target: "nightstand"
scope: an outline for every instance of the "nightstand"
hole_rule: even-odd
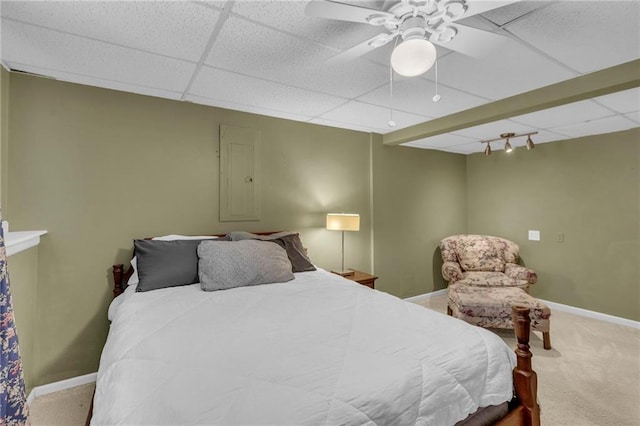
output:
[[[373,289],[375,288],[375,281],[378,277],[361,271],[353,270],[354,274],[352,275],[344,276],[344,278],[354,281],[358,282],[358,283]]]

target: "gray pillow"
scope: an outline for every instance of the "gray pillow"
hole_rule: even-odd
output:
[[[290,234],[282,237],[266,240],[275,243],[279,245],[285,249],[288,257],[292,265],[292,272],[298,272],[315,271],[316,267],[312,263],[306,254],[306,250],[303,245],[298,234]]]
[[[277,245],[269,242],[253,240],[245,240],[233,242],[219,242],[213,240],[202,242],[197,249],[199,260],[199,277],[202,290],[211,291],[227,289],[244,286],[284,282],[294,279],[291,264],[284,249]]]
[[[292,271],[297,272],[316,271],[315,267],[307,255],[307,252],[301,241],[299,234],[291,231],[284,231],[267,235],[260,235],[242,231],[234,231],[226,235],[233,241],[240,241],[253,239],[273,242],[284,248],[292,265]]]
[[[134,240],[134,252],[137,259],[137,271],[139,278],[136,291],[141,292],[169,287],[193,284],[198,282],[198,264],[197,247],[203,240],[175,240],[171,241],[157,240]]]

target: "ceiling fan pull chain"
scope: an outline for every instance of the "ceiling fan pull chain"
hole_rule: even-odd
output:
[[[435,94],[432,99],[434,103],[440,101],[441,97],[438,93],[438,61],[436,58],[435,65]]]
[[[393,119],[393,68],[391,63],[391,61],[389,65],[390,85],[390,121],[388,122],[388,126],[391,127],[395,127],[396,123]],[[394,49],[395,49],[398,43],[398,37],[396,37],[394,44]]]
[[[393,119],[393,69],[390,65],[389,70],[390,68],[390,119],[388,123],[389,128],[390,127],[395,127],[396,125],[395,121]]]

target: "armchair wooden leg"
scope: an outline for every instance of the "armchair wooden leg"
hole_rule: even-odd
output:
[[[551,349],[550,332],[543,332],[543,346],[545,350],[549,350]]]
[[[452,315],[452,311],[450,307],[448,305],[447,308],[447,315],[451,316]]]

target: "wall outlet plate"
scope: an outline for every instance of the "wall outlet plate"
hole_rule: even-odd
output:
[[[538,230],[529,230],[528,233],[528,239],[532,241],[540,241],[540,231]]]

